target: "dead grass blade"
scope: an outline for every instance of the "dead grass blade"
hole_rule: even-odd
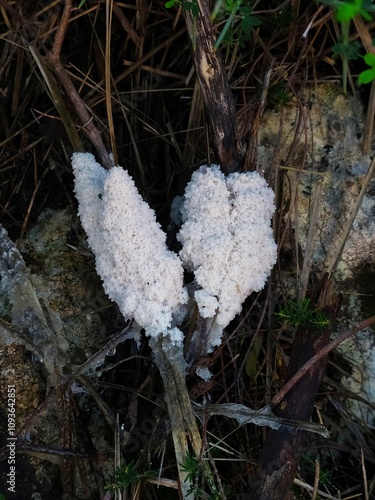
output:
[[[63,122],[72,145],[73,149],[76,151],[84,151],[84,147],[82,142],[78,135],[72,118],[67,108],[64,100],[54,78],[36,48],[32,45],[29,45],[29,50],[37,65],[53,102]]]
[[[361,464],[363,479],[364,486],[364,490],[365,500],[369,500],[369,492],[367,478],[366,468],[363,449],[362,447],[361,452]]]
[[[336,339],[332,341],[307,361],[273,398],[272,401],[272,406],[275,406],[281,402],[289,391],[301,378],[305,376],[312,367],[320,360],[326,356],[343,342],[360,331],[374,324],[375,324],[375,315],[369,318],[353,326],[353,327],[339,335]]]
[[[294,484],[302,488],[307,491],[312,492],[314,491],[314,487],[311,486],[305,482],[297,478],[294,479]],[[341,496],[340,498],[335,497],[320,490],[317,490],[317,494],[319,494],[319,496],[328,500],[341,500]]]

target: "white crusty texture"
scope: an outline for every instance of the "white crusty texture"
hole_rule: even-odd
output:
[[[274,209],[274,193],[258,173],[235,173],[225,177],[217,165],[210,167],[204,166],[194,173],[186,189],[184,203],[181,209],[184,222],[179,233],[178,238],[182,245],[180,256],[185,267],[194,273],[196,282],[202,289],[194,293],[201,317],[210,318],[215,316],[214,337],[211,341],[211,347],[220,343],[222,331],[241,309],[242,304],[250,292],[262,290],[276,260],[276,245],[274,241],[270,222]]]
[[[147,334],[154,337],[165,334],[172,324],[172,316],[179,311],[181,305],[187,302],[187,294],[183,286],[183,270],[179,257],[166,247],[166,236],[157,222],[154,213],[142,199],[136,188],[133,179],[120,167],[114,167],[107,171],[97,163],[92,154],[75,153],[72,158],[73,171],[75,176],[75,191],[79,204],[79,215],[88,238],[88,242],[96,257],[96,268],[103,281],[105,291],[111,299],[117,303],[122,313],[126,319],[134,318],[137,323],[144,328]]]

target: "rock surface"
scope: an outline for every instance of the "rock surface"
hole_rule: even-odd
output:
[[[14,295],[25,290],[24,284],[13,294],[13,300],[9,300],[9,290],[2,288],[0,303],[5,327],[12,318],[14,323],[26,325],[29,317],[31,326],[19,336],[16,332],[4,335],[5,328],[0,331],[0,343],[1,401],[6,401],[7,388],[10,383],[16,387],[16,429],[20,448],[28,448],[27,454],[17,455],[17,484],[18,498],[58,498],[62,491],[60,472],[64,466],[63,459],[52,450],[66,449],[66,434],[72,435],[71,449],[87,455],[87,450],[81,441],[83,434],[75,438],[74,427],[78,426],[90,436],[97,453],[112,453],[112,447],[104,437],[108,432],[107,425],[103,416],[87,394],[74,386],[75,396],[70,390],[65,393],[66,401],[60,402],[51,389],[59,383],[60,377],[73,371],[75,367],[83,363],[105,343],[106,337],[113,333],[114,307],[105,296],[95,270],[93,258],[85,248],[85,236],[73,211],[67,209],[59,211],[45,210],[36,225],[30,232],[22,247],[22,254],[31,273],[29,278],[33,292],[49,325],[46,331],[49,337],[38,345],[39,337],[33,330],[33,314],[27,308],[16,310],[22,301]],[[97,484],[86,465],[87,457],[80,466],[84,476],[74,478],[76,498],[90,498],[93,493],[97,493]],[[6,414],[0,413],[1,419],[0,431],[3,443],[7,436]],[[91,416],[82,425],[83,409],[87,405],[91,406]],[[0,473],[3,485],[8,469],[6,462],[2,462]],[[40,447],[47,447],[51,452],[42,452]]]
[[[318,194],[313,260],[314,268],[322,273],[334,265],[332,261],[343,236],[343,232],[358,197],[371,161],[369,157],[363,155],[361,151],[362,137],[365,117],[362,103],[357,97],[343,94],[339,85],[324,84],[305,91],[303,97],[304,103],[293,103],[279,112],[270,111],[265,114],[259,136],[258,162],[261,167],[272,170],[275,166],[287,177],[285,187],[289,190],[290,208],[287,214],[292,220],[297,244],[303,249],[306,245],[309,227],[314,206],[314,196]],[[343,277],[349,276],[352,271],[363,263],[375,259],[375,180],[372,179],[363,200],[342,253],[338,267]]]
[[[375,301],[374,290],[370,291],[358,282],[361,270],[375,263],[375,177],[366,179],[372,159],[361,152],[365,117],[363,104],[358,97],[343,93],[340,85],[324,84],[305,90],[299,103],[293,102],[279,112],[269,111],[265,113],[259,133],[258,159],[260,168],[269,169],[271,173],[276,165],[284,196],[290,202],[283,219],[286,225],[291,225],[295,240],[290,245],[290,250],[296,255],[302,252],[301,266],[297,272],[299,283],[299,292],[302,296],[307,288],[310,272],[322,276],[333,271],[338,290],[344,295],[344,304],[339,330],[375,314]],[[353,373],[343,378],[344,385],[365,400],[375,404],[375,389],[372,383],[375,373],[375,353],[372,328],[357,334],[338,349],[352,365]],[[374,416],[374,409],[353,400],[352,409],[369,423]],[[357,213],[356,206],[362,187],[367,180],[368,184]],[[369,307],[364,307],[364,296]],[[349,234],[345,240],[346,231],[350,228]],[[353,223],[349,220],[355,215]]]

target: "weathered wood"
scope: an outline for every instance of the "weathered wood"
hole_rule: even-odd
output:
[[[235,105],[229,85],[225,68],[220,52],[215,47],[216,38],[211,18],[211,14],[207,0],[198,0],[199,12],[198,16],[194,17],[191,11],[185,11],[184,15],[193,50],[195,66],[202,92],[211,128],[213,145],[217,159],[223,171],[228,173],[243,170],[243,161],[237,129]]]
[[[158,342],[151,338],[150,345],[152,346],[153,356],[162,378],[165,390],[165,398],[167,405],[169,418],[176,457],[179,482],[180,497],[186,500],[193,500],[193,493],[189,491],[192,485],[191,480],[187,471],[182,466],[190,449],[189,444],[196,457],[200,457],[202,450],[202,443],[195,416],[191,403],[186,384],[185,375],[185,363],[183,356],[182,349],[177,346],[159,339]]]

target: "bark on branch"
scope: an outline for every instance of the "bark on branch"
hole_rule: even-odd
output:
[[[229,85],[225,68],[220,52],[215,47],[216,40],[209,7],[207,0],[198,0],[199,10],[199,16],[194,16],[191,11],[185,11],[184,15],[186,24],[192,44],[195,66],[203,95],[212,131],[212,137],[215,153],[223,171],[228,173],[243,170],[243,157],[241,151],[237,128],[235,106],[232,94]]]

